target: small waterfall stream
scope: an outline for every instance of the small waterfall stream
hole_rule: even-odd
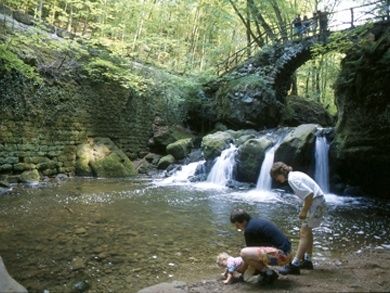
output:
[[[315,150],[315,180],[319,185],[324,192],[325,193],[329,193],[329,159],[328,161],[329,144],[327,141],[326,137],[321,130],[320,128],[316,135]]]
[[[256,189],[258,190],[269,191],[271,190],[272,180],[270,173],[274,159],[274,155],[276,150],[280,144],[281,143],[277,143],[266,151],[265,155],[261,168],[260,174],[256,185]]]
[[[256,190],[267,191],[271,191],[272,183],[272,179],[270,175],[270,171],[274,162],[274,156],[276,151],[280,145],[283,141],[288,132],[288,129],[280,129],[275,132],[268,134],[274,139],[272,140],[276,141],[274,145],[266,150],[265,156],[261,166],[260,173],[256,185]]]
[[[228,181],[232,179],[234,163],[234,158],[237,147],[232,144],[231,143],[229,148],[224,150],[221,154],[216,160],[207,178],[207,182],[219,185],[225,186]]]
[[[180,170],[176,171],[173,175],[163,180],[162,183],[166,184],[175,183],[179,183],[188,182],[188,180],[192,175],[193,177],[199,165],[203,164],[206,161],[202,160],[202,161],[194,162],[187,165],[182,166]]]

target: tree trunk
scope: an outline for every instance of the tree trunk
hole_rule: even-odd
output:
[[[36,9],[36,13],[35,18],[38,18],[41,22],[42,20],[42,13],[44,4],[44,0],[40,0]]]
[[[271,4],[273,9],[275,13],[279,28],[280,32],[283,42],[289,41],[288,40],[288,27],[285,20],[282,15],[281,11],[276,1],[275,0],[271,0]]]
[[[136,47],[136,43],[142,32],[143,27],[145,19],[144,9],[145,7],[145,1],[142,2],[143,6],[141,17],[140,24],[139,22],[138,28],[134,36],[133,41],[132,47],[132,51],[134,51]]]
[[[192,30],[190,38],[191,42],[189,49],[190,60],[190,64],[192,65],[194,61],[198,38],[199,38],[198,29],[199,31],[199,26],[198,24],[200,16],[200,7],[198,6],[195,14],[193,27]]]
[[[251,9],[252,15],[253,15],[255,19],[264,30],[267,37],[272,41],[276,41],[276,37],[272,29],[265,20],[261,13],[260,12],[257,8],[253,0],[248,0],[250,9]],[[230,1],[232,0],[228,0]]]
[[[250,30],[251,32],[250,21],[250,12],[248,4],[248,2],[247,1],[246,14],[246,18],[247,22],[246,29],[247,47],[247,57],[249,58],[251,55],[251,46],[250,48],[251,42],[251,37]]]
[[[248,23],[242,15],[235,4],[234,4],[233,0],[229,0],[230,3],[235,11],[239,17],[241,21],[242,21],[248,32],[253,38],[260,48],[262,45],[258,40],[258,39],[253,33],[251,29],[248,25]]]
[[[72,28],[73,16],[73,7],[71,4],[69,14],[68,16],[67,29],[68,32],[71,32]]]
[[[297,78],[296,73],[294,73],[291,78],[292,79],[291,88],[291,95],[297,96],[298,94],[297,82]]]

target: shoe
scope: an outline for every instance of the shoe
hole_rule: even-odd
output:
[[[301,262],[300,267],[300,269],[312,270],[314,269],[313,264],[312,262],[308,260],[303,260],[305,261]]]
[[[273,270],[267,270],[267,271],[260,273],[261,277],[259,281],[259,284],[265,285],[272,284],[277,278],[278,280],[279,275]]]
[[[294,275],[300,275],[300,267],[292,264],[291,263],[285,266],[281,269],[279,271],[280,274],[285,275],[289,274]]]

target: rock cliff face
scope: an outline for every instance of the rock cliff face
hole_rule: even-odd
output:
[[[336,129],[336,136],[331,148],[331,164],[333,168],[332,173],[336,172],[340,175],[342,180],[348,184],[361,187],[363,191],[381,196],[390,196],[390,173],[389,169],[390,163],[390,31],[389,21],[372,29],[347,55],[342,64],[342,69],[336,87],[336,93],[339,117]]]

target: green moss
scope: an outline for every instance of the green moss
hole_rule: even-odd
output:
[[[91,162],[90,163],[92,169],[94,174],[98,177],[116,178],[121,177],[127,177],[137,175],[134,167],[130,161],[126,162],[122,162],[122,158],[116,153],[112,153],[106,157],[102,159]]]
[[[13,70],[19,73],[28,79],[30,79],[41,84],[43,80],[35,68],[27,64],[22,60],[14,53],[9,50],[6,44],[0,44],[0,67],[9,72]]]

